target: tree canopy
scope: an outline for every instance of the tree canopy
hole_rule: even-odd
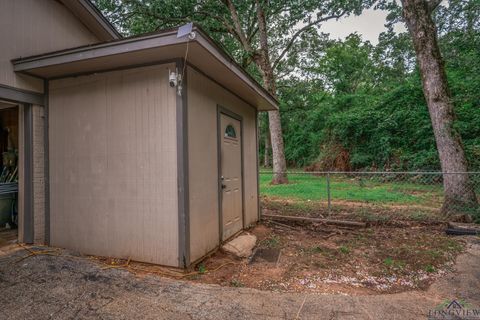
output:
[[[422,89],[421,81],[411,40],[408,33],[394,33],[392,24],[401,18],[401,9],[392,1],[377,2],[378,7],[390,9],[390,13],[386,31],[381,34],[376,45],[364,40],[359,34],[353,34],[342,40],[334,40],[322,31],[320,19],[356,14],[373,5],[373,1],[351,0],[331,1],[259,1],[264,7],[268,26],[270,61],[275,74],[277,94],[281,104],[281,119],[287,164],[291,167],[314,166],[318,169],[338,169],[439,170],[440,166],[430,119]],[[125,34],[135,34],[179,25],[187,21],[196,21],[261,83],[261,72],[243,42],[247,41],[254,52],[259,48],[258,23],[255,19],[255,1],[234,1],[244,39],[240,36],[227,5],[231,1],[209,0],[200,1],[188,0],[177,1],[159,0],[96,0],[97,4]],[[480,0],[450,0],[447,5],[439,7],[434,16],[439,33],[439,43],[445,60],[448,79],[457,116],[455,126],[462,137],[471,171],[480,169],[480,96],[478,89],[480,82]],[[267,123],[265,117],[261,117],[260,154],[263,158]]]
[[[354,33],[343,40],[329,40],[324,43],[322,53],[317,55],[306,71],[309,76],[287,79],[279,85],[287,161],[290,166],[304,166],[315,165],[317,170],[336,169],[439,170],[440,166],[430,119],[422,89],[421,82],[410,37],[407,33],[395,33],[390,29],[380,35],[378,44],[374,46]],[[440,7],[435,15],[441,49],[444,54],[448,79],[457,118],[454,123],[463,140],[470,170],[478,170],[480,165],[480,95],[477,90],[480,79],[480,32],[479,19],[472,18],[480,16],[480,2],[476,0],[463,1],[451,1],[448,7]]]

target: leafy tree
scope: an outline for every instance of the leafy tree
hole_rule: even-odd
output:
[[[373,46],[368,42],[363,42],[360,36],[356,34],[352,34],[343,41],[335,41],[326,48],[323,57],[318,60],[317,73],[323,77],[325,86],[337,94],[352,94],[360,90],[367,91],[370,87],[375,86],[375,67],[372,60]]]
[[[394,32],[390,24],[388,31],[384,32],[379,35],[379,42],[374,49],[373,59],[377,69],[377,76],[383,84],[388,83],[395,85],[402,83],[415,68],[415,54],[410,36],[406,33],[398,33]],[[383,87],[387,90],[393,89],[390,87]]]
[[[332,0],[323,1],[311,0],[300,1],[286,0],[249,0],[245,1],[223,0],[183,0],[179,1],[163,0],[97,0],[97,6],[107,10],[106,14],[119,25],[121,30],[131,33],[145,32],[178,25],[187,21],[192,21],[199,24],[218,41],[245,67],[261,78],[265,87],[273,96],[277,96],[277,78],[284,76],[295,69],[294,62],[301,59],[303,48],[315,43],[316,34],[315,29],[323,22],[351,14],[359,14],[365,6],[370,5],[370,0],[348,0],[344,1]],[[270,111],[269,118],[270,136],[273,154],[273,167],[274,173],[272,183],[287,183],[286,165],[280,115],[278,111]]]
[[[432,125],[440,160],[442,171],[448,173],[443,176],[445,199],[442,211],[449,213],[453,209],[466,207],[470,208],[478,206],[477,199],[468,175],[462,174],[447,174],[458,172],[468,172],[468,166],[461,137],[454,125],[455,113],[443,60],[438,42],[436,26],[432,18],[432,14],[442,0],[402,0],[403,16],[413,41],[422,80],[424,94],[430,114]]]
[[[338,165],[342,154],[347,154],[348,167],[352,169],[409,170],[441,170],[440,163],[427,106],[422,90],[421,78],[415,64],[415,53],[409,33],[393,33],[391,29],[379,36],[379,43],[367,54],[358,56],[369,58],[359,64],[336,64],[336,72],[330,73],[318,67],[341,59],[333,57],[335,52],[342,52],[342,42],[320,38],[326,48],[323,52],[310,52],[302,67],[308,77],[292,77],[287,81],[279,81],[279,91],[286,148],[286,158],[290,166],[308,166],[313,164],[317,170],[342,169]],[[466,154],[471,170],[478,170],[480,165],[480,98],[477,87],[480,82],[480,34],[475,27],[469,40],[465,40],[465,25],[460,11],[453,2],[445,13],[441,7],[442,16],[436,18],[437,24],[446,26],[441,33],[440,45],[445,55],[447,73],[457,116],[453,124],[463,138]],[[365,85],[360,86],[354,93],[343,93],[335,91],[331,84],[338,81],[336,74],[359,74],[365,64],[369,66],[364,78]],[[350,46],[349,50],[355,51],[355,47],[369,48],[360,44],[356,46]],[[456,23],[450,14],[460,17]],[[454,22],[446,24],[442,20]]]
[[[327,34],[321,33],[321,23],[316,20],[335,15],[356,14],[371,3],[363,1],[337,1],[317,2],[269,1],[267,7],[264,1],[181,1],[177,2],[161,0],[98,0],[125,33],[137,33],[179,25],[186,21],[196,21],[258,80],[266,84],[265,73],[256,60],[264,52],[272,68],[274,89],[279,99],[286,161],[289,166],[309,167],[319,170],[377,170],[442,170],[427,100],[422,89],[422,69],[416,58],[416,47],[410,33],[394,33],[392,24],[402,20],[402,7],[390,0],[381,0],[376,6],[389,10],[388,30],[380,35],[378,44],[374,46],[355,34],[342,41],[330,40]],[[455,106],[455,115],[450,122],[451,130],[462,137],[466,160],[471,170],[480,170],[480,96],[477,91],[480,77],[480,0],[450,0],[448,6],[440,6],[430,15],[437,28],[438,34],[437,43],[443,56],[451,103]],[[270,156],[268,117],[261,117],[261,157]],[[267,32],[266,51],[262,49],[257,8],[264,12]],[[234,5],[242,31],[251,49],[247,51],[238,33],[229,3]],[[407,0],[419,2],[427,0]]]

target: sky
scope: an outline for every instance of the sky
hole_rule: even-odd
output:
[[[368,40],[373,44],[378,44],[378,35],[387,29],[384,25],[386,21],[387,11],[368,9],[363,12],[360,16],[351,16],[346,18],[342,18],[337,21],[333,20],[328,21],[322,25],[320,29],[322,32],[329,33],[332,39],[343,39],[350,34],[354,32],[361,34],[364,40]],[[406,31],[405,27],[401,24],[397,23],[394,28],[395,31],[400,32]]]

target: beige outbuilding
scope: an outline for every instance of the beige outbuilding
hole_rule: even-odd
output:
[[[117,257],[177,267],[188,267],[218,247],[222,243],[259,219],[257,112],[278,109],[276,100],[241,68],[198,27],[181,34],[175,29],[129,38],[116,37],[103,42],[26,57],[20,54],[11,62],[15,75],[42,82],[44,103],[42,109],[44,133],[41,144],[44,161],[45,196],[43,214],[45,242],[52,246],[70,248],[86,254]],[[20,221],[27,218],[19,212]],[[37,211],[30,214],[35,218]]]

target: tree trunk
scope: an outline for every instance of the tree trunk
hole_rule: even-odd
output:
[[[273,174],[271,184],[283,184],[288,183],[286,163],[284,151],[284,145],[280,115],[280,111],[268,111],[270,135],[272,150],[272,156]],[[264,85],[271,94],[276,98],[276,89],[274,73],[270,60],[268,46],[268,38],[265,14],[262,6],[258,0],[256,2],[259,32],[260,48],[258,53],[253,57],[262,74]]]
[[[264,167],[266,168],[270,167],[269,151],[271,147],[270,146],[270,136],[268,130],[265,134],[265,140],[264,157]]]
[[[262,74],[264,85],[267,90],[276,98],[276,89],[273,68],[269,56],[268,37],[266,19],[263,5],[268,5],[265,1],[255,0],[257,21],[258,25],[258,34],[260,45],[258,50],[254,49],[242,30],[242,25],[235,6],[232,0],[222,0],[230,12],[234,27],[230,31],[239,41],[242,45],[247,53],[249,53]],[[273,170],[272,184],[279,184],[288,183],[282,131],[279,111],[269,111],[269,125],[272,150]]]
[[[447,215],[452,213],[463,212],[476,208],[478,204],[474,189],[467,174],[452,174],[469,171],[461,138],[454,128],[455,115],[443,61],[438,44],[436,28],[431,16],[432,12],[440,1],[432,0],[402,0],[403,10],[403,15],[413,42],[421,75],[424,94],[430,115],[443,175],[444,192],[445,196],[442,212]]]
[[[271,140],[272,152],[272,159],[273,175],[271,183],[274,184],[284,184],[288,183],[286,163],[285,159],[284,150],[283,138],[281,126],[280,115],[279,111],[268,111],[269,119],[269,123]]]

